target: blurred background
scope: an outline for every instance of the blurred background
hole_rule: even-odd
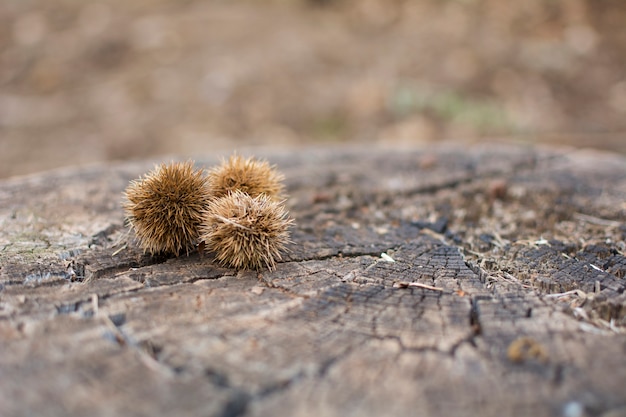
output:
[[[387,147],[425,146],[447,140],[477,141],[494,140],[600,148],[626,153],[626,3],[622,0],[527,0],[516,2],[493,0],[1,0],[0,5],[0,178],[67,165],[174,154],[192,157],[244,147],[269,146],[297,149],[301,144],[342,145],[346,143]]]

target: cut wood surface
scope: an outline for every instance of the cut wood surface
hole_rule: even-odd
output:
[[[491,145],[468,148],[441,147],[410,151],[337,149],[261,153],[285,173],[290,214],[295,219],[289,251],[273,272],[234,271],[217,266],[209,253],[167,258],[144,255],[124,225],[120,194],[130,181],[154,167],[154,161],[100,165],[56,171],[0,181],[0,416],[618,416],[626,416],[626,157],[574,149],[545,149]],[[220,161],[218,157],[196,161],[207,168]]]

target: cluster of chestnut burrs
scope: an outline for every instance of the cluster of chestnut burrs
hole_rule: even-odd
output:
[[[294,222],[289,217],[284,205],[283,175],[266,161],[235,155],[210,170],[196,169],[193,161],[168,163],[156,166],[154,170],[131,182],[125,191],[123,206],[128,224],[134,231],[140,246],[151,255],[188,253],[196,248],[212,252],[217,262],[224,266],[237,269],[274,269],[289,240],[289,226]]]

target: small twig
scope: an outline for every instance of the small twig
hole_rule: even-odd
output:
[[[97,316],[99,311],[99,299],[97,294],[95,293],[91,295],[91,299],[92,307],[94,314],[94,316]]]
[[[391,256],[384,252],[382,254],[381,252],[381,257],[384,261],[394,263],[396,262]]]
[[[394,287],[397,288],[417,287],[434,291],[438,291],[442,292],[446,290],[445,289],[416,282],[396,282],[398,283],[394,283]]]
[[[506,282],[513,283],[517,285],[519,285],[524,288],[532,289],[536,288],[534,286],[525,284],[523,283],[517,278],[509,273],[508,273],[504,271],[499,271],[502,273],[503,277]]]
[[[379,259],[375,259],[373,263],[368,266],[364,271],[365,272],[366,272],[375,267],[381,260]]]
[[[121,252],[128,247],[127,243],[124,244],[124,245],[114,252],[113,252],[111,256],[115,256]]]
[[[586,298],[587,294],[581,290],[575,289],[576,290],[572,290],[561,293],[557,293],[549,294],[545,295],[545,297],[550,298],[560,298],[572,295],[576,295],[582,298]]]
[[[610,227],[618,227],[623,224],[617,221],[616,221],[599,218],[584,214],[580,213],[574,213],[573,216],[576,219],[588,223],[601,226]]]
[[[480,257],[484,256],[485,253],[474,251],[467,248],[462,248],[463,251],[468,253],[472,255],[474,255]]]
[[[436,232],[430,229],[426,228],[425,229],[421,229],[420,233],[428,235],[440,241],[445,244],[447,243],[445,236],[445,235]]]
[[[492,233],[495,238],[495,242],[494,240],[493,244],[498,247],[503,247],[510,243],[510,241],[503,239],[498,232],[494,231]]]

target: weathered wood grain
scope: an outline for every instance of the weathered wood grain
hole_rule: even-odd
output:
[[[210,255],[193,254],[169,259],[143,255],[124,226],[119,199],[128,182],[153,166],[148,162],[77,168],[6,180],[0,184],[0,416],[104,416],[113,415],[242,416],[504,416],[626,416],[626,159],[616,155],[561,149],[485,146],[468,149],[441,147],[426,151],[318,150],[264,154],[286,174],[291,214],[296,220],[289,254],[274,272],[239,272],[215,266]],[[198,162],[209,167],[218,158]]]

